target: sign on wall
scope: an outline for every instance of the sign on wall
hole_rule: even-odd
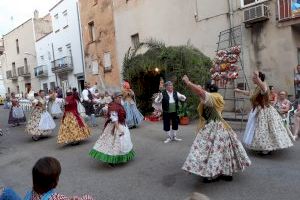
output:
[[[291,0],[291,7],[292,17],[300,17],[300,0]]]

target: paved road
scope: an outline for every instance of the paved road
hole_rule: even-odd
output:
[[[57,190],[67,195],[88,193],[92,195],[98,200],[182,200],[194,191],[202,192],[214,200],[295,200],[300,199],[299,189],[300,185],[300,146],[298,141],[293,148],[277,152],[268,157],[260,157],[250,153],[249,154],[253,163],[246,171],[235,175],[233,182],[220,182],[208,184],[202,183],[199,177],[185,173],[181,169],[195,136],[196,123],[180,128],[181,136],[184,140],[181,142],[163,145],[164,135],[161,130],[161,123],[155,123],[145,122],[140,128],[132,130],[132,137],[137,155],[134,161],[122,166],[111,168],[94,160],[87,155],[97,138],[103,125],[103,119],[99,119],[99,128],[93,130],[93,135],[90,139],[78,146],[61,146],[56,144],[57,129],[51,138],[36,142],[32,141],[30,137],[24,133],[24,126],[9,128],[9,132],[4,136],[0,137],[0,179],[8,185],[14,187],[22,196],[31,186],[31,168],[38,158],[45,156],[53,156],[59,159],[62,165],[62,172]],[[5,128],[8,112],[0,108],[0,122]],[[237,123],[232,127],[238,127]]]

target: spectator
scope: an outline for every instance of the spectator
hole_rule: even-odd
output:
[[[294,123],[293,132],[295,140],[299,137],[298,136],[300,128],[300,104],[299,104],[295,113],[294,118]]]
[[[0,187],[0,200],[21,200],[20,196],[11,188],[7,187],[4,187],[2,184]]]
[[[59,87],[56,88],[57,98],[63,98],[63,93],[61,88]]]
[[[68,197],[64,195],[55,192],[54,190],[58,184],[59,178],[61,171],[61,166],[58,160],[52,157],[46,157],[39,159],[35,164],[32,170],[32,176],[33,184],[32,191],[29,191],[26,195],[24,199],[25,200],[45,200],[43,199],[52,200],[92,200],[93,198],[89,196],[85,196],[81,198],[77,197]]]
[[[269,98],[271,105],[273,105],[274,106],[277,101],[278,96],[273,86],[269,86],[270,91]]]
[[[280,90],[279,95],[277,102],[275,103],[275,107],[282,117],[287,117],[287,114],[290,109],[291,105],[291,103],[287,98],[287,92],[283,91],[281,91]]]
[[[299,66],[298,64],[297,69],[294,76],[294,82],[295,90],[296,94],[294,94],[298,97],[300,97],[300,64]]]

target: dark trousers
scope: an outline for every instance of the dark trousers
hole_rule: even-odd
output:
[[[172,130],[178,130],[179,117],[178,116],[176,112],[171,113],[163,112],[163,127],[164,131],[170,131],[170,121],[172,121]]]

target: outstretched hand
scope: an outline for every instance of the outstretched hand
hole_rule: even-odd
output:
[[[184,75],[182,79],[185,83],[189,82],[189,79],[187,75]]]

